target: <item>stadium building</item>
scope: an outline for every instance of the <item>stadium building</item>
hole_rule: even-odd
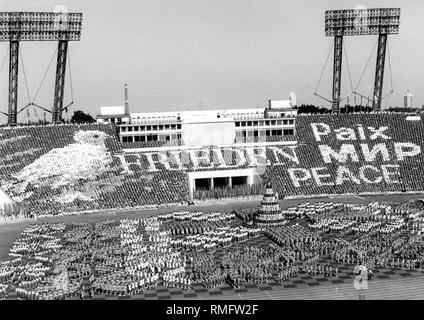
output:
[[[249,142],[266,140],[274,137],[291,136],[295,135],[295,118],[297,114],[296,105],[296,96],[291,92],[289,100],[269,100],[267,108],[234,109],[166,112],[140,113],[129,113],[128,96],[128,89],[125,85],[125,106],[106,106],[100,107],[100,113],[97,117],[97,123],[112,123],[118,125],[120,140],[125,146],[133,147],[140,143],[144,148],[152,141],[154,145],[161,144],[180,144],[182,139],[187,146],[199,146],[219,144],[224,145],[231,145],[236,142]]]
[[[196,191],[212,191],[217,189],[256,185],[262,183],[261,173],[256,165],[248,166],[226,163],[225,158],[237,158],[239,163],[243,162],[244,155],[239,156],[244,146],[264,146],[274,144],[292,144],[295,139],[296,97],[292,92],[289,100],[268,100],[268,108],[232,109],[166,112],[140,113],[129,113],[128,100],[128,89],[125,85],[126,106],[108,106],[100,108],[100,113],[97,117],[97,123],[112,123],[117,126],[120,140],[123,146],[123,154],[133,154],[137,152],[173,152],[173,156],[180,151],[188,151],[187,164],[193,162],[195,167],[204,162],[210,163],[216,170],[195,170],[188,173],[188,186],[190,199],[194,200]],[[149,157],[152,169],[156,163],[160,163],[162,158],[156,161]],[[206,148],[213,154],[209,158]],[[123,162],[126,157],[122,156]]]

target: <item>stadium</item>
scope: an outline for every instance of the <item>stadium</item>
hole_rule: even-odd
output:
[[[424,173],[422,148],[424,133],[422,114],[415,112],[384,112],[376,104],[372,112],[339,113],[337,95],[332,112],[325,114],[299,113],[295,93],[290,93],[288,100],[269,100],[263,108],[130,113],[127,85],[124,106],[101,106],[95,122],[75,124],[54,123],[63,107],[63,101],[55,108],[51,125],[16,125],[13,110],[9,111],[8,125],[0,128],[0,208],[1,230],[0,299],[28,300],[75,299],[239,299],[357,299],[365,292],[369,299],[422,298],[424,288],[422,284],[424,213]],[[386,292],[387,283],[408,289]]]

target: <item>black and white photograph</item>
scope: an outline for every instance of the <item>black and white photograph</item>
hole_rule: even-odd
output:
[[[292,303],[309,300],[424,300],[424,4],[423,0],[85,0],[0,0],[0,298],[2,302],[29,300],[129,300],[152,308],[156,318],[246,316],[264,313],[266,303],[272,300],[276,311]]]

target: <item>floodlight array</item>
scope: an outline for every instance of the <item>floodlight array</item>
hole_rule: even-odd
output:
[[[65,13],[43,12],[0,12],[0,41],[55,41],[59,40],[76,41],[80,40],[82,24],[82,13]]]
[[[334,10],[326,11],[325,16],[325,30],[326,36],[343,36],[366,35],[391,34],[395,34],[399,33],[400,17],[400,8],[384,8],[382,9],[362,9],[340,10]]]

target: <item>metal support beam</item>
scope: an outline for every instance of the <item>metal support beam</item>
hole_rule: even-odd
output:
[[[64,40],[60,40],[58,44],[57,65],[56,73],[55,92],[53,108],[52,113],[52,123],[61,123],[62,117],[63,104],[64,92],[65,81],[66,67],[67,53],[68,45],[68,41]]]
[[[387,34],[380,34],[378,40],[377,59],[376,66],[375,83],[374,87],[373,106],[373,111],[380,111],[381,109],[382,96],[384,76],[385,59],[387,42]]]
[[[9,95],[8,118],[8,126],[17,126],[17,114],[18,92],[18,80],[19,58],[19,41],[10,41],[9,60]]]
[[[333,75],[333,80],[332,111],[338,114],[339,110],[340,99],[341,85],[342,64],[343,42],[343,36],[337,35],[334,41],[334,52]]]

